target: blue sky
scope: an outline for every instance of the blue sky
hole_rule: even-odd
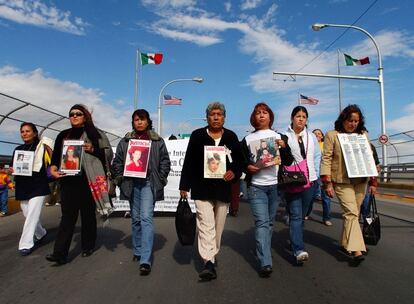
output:
[[[171,84],[164,93],[183,99],[183,106],[163,106],[163,135],[188,133],[204,124],[205,108],[209,102],[219,100],[227,106],[226,126],[242,137],[250,127],[248,118],[256,102],[266,101],[276,114],[275,129],[284,130],[288,124],[291,110],[297,103],[298,93],[318,98],[321,102],[315,106],[308,106],[311,128],[331,129],[338,113],[338,81],[331,79],[298,77],[296,81],[283,81],[284,77],[274,80],[273,71],[296,71],[310,62],[342,33],[343,29],[327,28],[315,33],[310,27],[314,22],[345,24],[352,24],[373,1],[333,0],[298,1],[242,0],[238,1],[176,0],[110,0],[100,1],[86,0],[54,1],[0,0],[0,92],[14,96],[66,115],[72,103],[83,103],[92,108],[96,124],[100,127],[121,135],[130,129],[130,116],[133,110],[136,50],[164,53],[162,65],[147,65],[140,69],[139,107],[149,110],[156,127],[158,97],[161,87],[170,80],[181,78],[204,77],[204,83],[182,82]],[[408,0],[398,1],[379,0],[356,24],[370,32],[376,39],[383,55],[387,133],[391,134],[414,129],[414,99],[410,90],[414,85],[414,26],[411,15],[414,10],[414,3]],[[371,65],[345,67],[341,59],[341,74],[376,76],[378,65],[375,48],[364,34],[351,29],[320,57],[305,68],[301,72],[337,74],[337,48],[355,58],[370,57]],[[379,87],[376,82],[349,80],[342,82],[343,104],[358,103],[364,111],[371,139],[380,135],[380,116]],[[3,130],[14,133],[18,138],[17,130]]]

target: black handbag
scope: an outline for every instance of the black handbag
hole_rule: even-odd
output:
[[[377,207],[375,197],[374,195],[370,195],[369,204],[369,210],[370,212],[368,217],[364,218],[362,233],[363,231],[363,237],[366,244],[371,245],[376,245],[380,239],[381,237],[381,230],[380,219],[377,211]]]
[[[286,168],[286,166],[281,166],[280,169],[281,170],[280,174],[278,178],[278,184],[284,186],[282,187],[297,186],[302,186],[306,184],[307,184],[307,179],[305,174],[296,163],[294,166],[296,169],[295,171],[291,171]]]
[[[193,245],[194,243],[196,231],[196,214],[192,213],[192,212],[187,199],[185,198],[180,198],[177,208],[175,218],[175,223],[177,234],[179,240],[182,245]]]

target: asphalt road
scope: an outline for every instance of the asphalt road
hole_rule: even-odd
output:
[[[73,241],[68,264],[55,268],[43,258],[51,252],[60,214],[60,207],[48,207],[43,209],[42,220],[49,233],[44,244],[27,257],[18,256],[17,247],[24,218],[20,213],[0,219],[0,303],[191,303],[400,303],[412,303],[414,296],[414,224],[382,216],[382,238],[377,246],[371,246],[367,259],[356,268],[337,250],[342,221],[339,206],[333,203],[333,227],[326,227],[320,223],[320,204],[315,204],[313,219],[305,222],[305,243],[311,259],[303,266],[295,266],[291,257],[288,244],[288,230],[279,213],[272,244],[274,273],[271,278],[266,279],[258,277],[254,252],[254,237],[253,220],[248,204],[242,201],[238,218],[228,217],[218,260],[218,278],[210,282],[199,282],[198,275],[201,266],[196,247],[183,247],[178,243],[174,226],[174,218],[170,216],[156,216],[156,229],[153,270],[148,277],[140,277],[137,263],[132,262],[130,220],[119,217],[110,219],[110,224],[105,227],[99,226],[97,250],[92,256],[85,258],[80,257],[80,230],[78,225]]]

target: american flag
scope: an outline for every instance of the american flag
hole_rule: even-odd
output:
[[[300,104],[306,104],[315,105],[319,103],[319,100],[315,98],[307,96],[300,94]]]
[[[172,96],[168,95],[164,95],[164,105],[181,105],[182,101],[182,99]]]

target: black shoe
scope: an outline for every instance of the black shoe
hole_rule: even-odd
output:
[[[49,254],[45,257],[47,261],[54,262],[59,265],[62,265],[67,263],[67,257],[60,257],[53,254]]]
[[[81,256],[84,257],[88,257],[92,255],[94,251],[93,249],[88,249],[90,250],[83,250]]]
[[[233,217],[237,217],[238,215],[238,211],[236,210],[231,210],[230,212],[229,210],[229,215]]]
[[[263,267],[259,270],[259,276],[265,278],[271,277],[270,276],[272,272],[272,267],[269,265],[267,265]]]
[[[42,237],[38,239],[35,235],[34,238],[34,245],[35,245],[37,246],[41,244],[44,239],[45,239],[48,234],[48,233],[46,230],[46,234]]]
[[[23,249],[19,250],[20,255],[22,256],[26,256],[30,255],[33,251],[33,247],[29,249]]]
[[[135,262],[140,262],[140,260],[141,256],[135,255],[133,255],[132,261]]]
[[[203,269],[199,274],[200,279],[204,280],[205,281],[209,281],[213,279],[216,279],[217,277],[216,271],[214,265],[211,261],[207,261]]]
[[[145,276],[145,275],[149,275],[151,271],[151,266],[149,264],[145,264],[145,263],[140,265],[140,275]]]

